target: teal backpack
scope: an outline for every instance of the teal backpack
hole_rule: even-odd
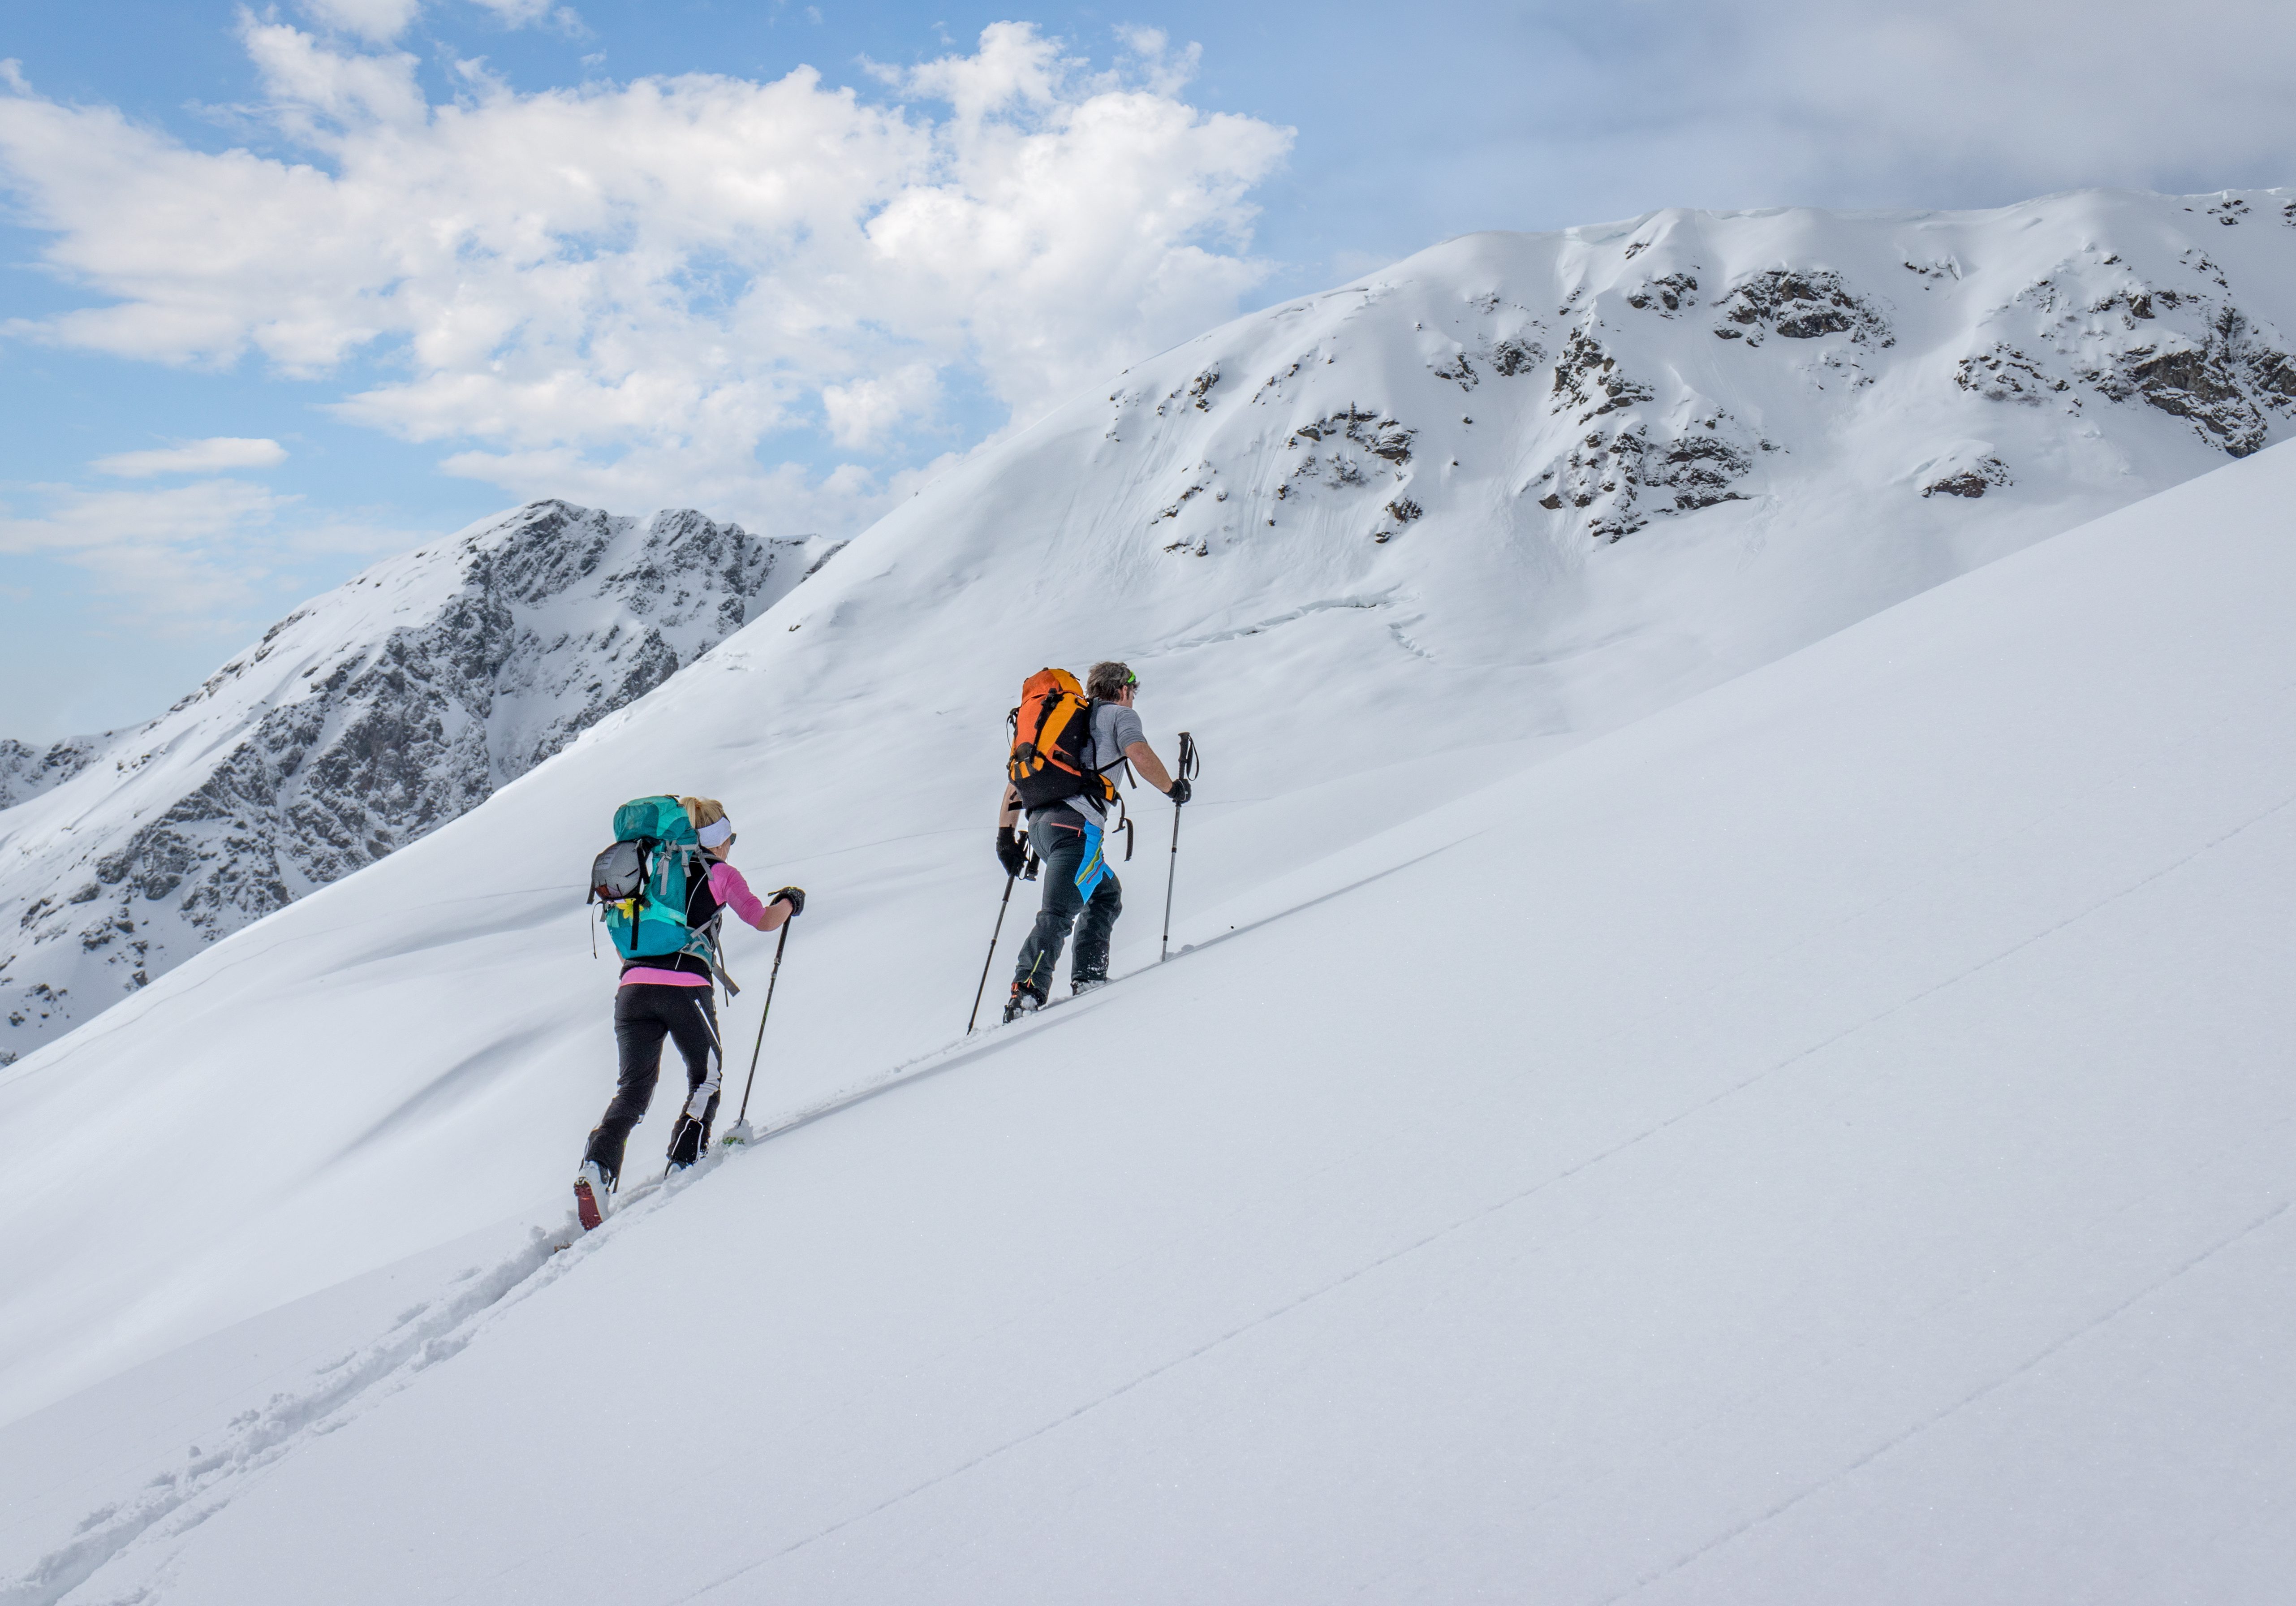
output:
[[[705,859],[696,832],[684,807],[674,795],[652,795],[626,803],[615,811],[612,827],[616,840],[594,861],[588,902],[601,904],[601,918],[620,957],[626,961],[693,953],[718,970],[710,929],[695,929],[687,923],[689,873]]]

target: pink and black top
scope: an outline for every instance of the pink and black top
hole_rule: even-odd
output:
[[[737,917],[756,928],[764,929],[767,911],[736,868],[723,861],[713,862],[706,877],[693,877],[689,884],[687,922],[697,930],[708,925],[721,908],[731,909]],[[621,971],[620,985],[650,984],[706,988],[713,984],[709,962],[695,954],[678,954],[627,961]]]

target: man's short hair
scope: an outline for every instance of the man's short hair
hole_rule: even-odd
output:
[[[1086,684],[1086,697],[1095,701],[1114,701],[1128,688],[1136,684],[1136,679],[1127,664],[1115,661],[1103,661],[1094,664],[1088,673]]]

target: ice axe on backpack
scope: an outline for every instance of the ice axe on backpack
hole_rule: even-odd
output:
[[[1181,804],[1175,803],[1173,819],[1173,835],[1168,878],[1168,893],[1161,945],[1160,949],[1160,963],[1169,958],[1168,943],[1174,885],[1176,882]],[[1192,783],[1198,769],[1198,751],[1191,735],[1184,730],[1180,735],[1176,778]]]

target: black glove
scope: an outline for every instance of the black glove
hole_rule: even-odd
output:
[[[1173,779],[1167,795],[1176,806],[1186,803],[1192,796],[1192,784],[1185,777]]]
[[[1019,877],[1024,869],[1028,845],[1016,828],[999,827],[997,831],[996,855],[1001,866],[1006,869],[1010,877]]]
[[[785,901],[791,904],[791,917],[801,914],[805,905],[806,894],[802,889],[795,886],[786,886],[775,892],[766,902],[769,904]]]

